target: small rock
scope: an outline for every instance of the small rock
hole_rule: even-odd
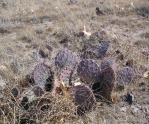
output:
[[[149,71],[147,71],[142,75],[146,78],[149,78]]]
[[[131,93],[127,93],[127,95],[125,97],[125,101],[129,103],[131,105],[134,101],[134,97]]]
[[[104,12],[98,7],[96,7],[96,13],[99,17],[99,15],[104,15]]]

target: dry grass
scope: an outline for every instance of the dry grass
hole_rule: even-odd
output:
[[[108,124],[112,123],[119,124],[133,123],[137,124],[147,124],[149,116],[148,112],[149,110],[149,101],[148,96],[149,90],[148,79],[142,79],[136,80],[122,92],[114,92],[115,96],[119,97],[125,94],[129,91],[132,91],[135,97],[136,102],[132,106],[136,108],[135,110],[124,102],[120,99],[113,104],[109,105],[103,102],[98,102],[94,111],[86,113],[85,117],[80,117],[74,114],[75,106],[64,97],[60,96],[53,97],[50,93],[44,97],[51,99],[53,104],[51,110],[43,114],[40,110],[29,116],[30,113],[22,109],[19,105],[19,99],[15,98],[15,103],[10,102],[13,97],[10,92],[13,86],[18,86],[19,80],[32,71],[35,65],[38,61],[36,54],[38,47],[45,49],[45,43],[46,43],[53,47],[53,51],[46,61],[50,65],[53,61],[53,57],[58,49],[63,49],[63,45],[58,42],[66,37],[68,40],[68,48],[75,52],[79,51],[83,45],[90,41],[85,37],[81,38],[74,35],[84,28],[86,26],[87,31],[93,33],[97,31],[105,31],[112,42],[107,55],[113,56],[117,56],[115,51],[119,49],[124,56],[124,60],[119,62],[120,66],[124,66],[127,60],[133,59],[134,63],[133,67],[139,72],[142,73],[149,70],[149,57],[141,53],[144,51],[148,51],[149,45],[149,27],[148,29],[149,21],[149,0],[127,0],[123,1],[117,0],[108,0],[104,1],[100,0],[71,0],[76,2],[71,2],[68,0],[57,0],[53,1],[43,0],[14,0],[16,1],[8,0],[0,0],[0,52],[0,118],[0,124],[18,124],[20,119],[24,116],[30,117],[31,123],[41,124],[70,124],[68,123],[77,124]],[[95,11],[96,7],[100,7],[105,14],[106,15],[97,16]],[[24,88],[20,87],[20,92],[23,92]],[[96,40],[91,42],[96,43]],[[133,112],[137,110],[137,112]]]

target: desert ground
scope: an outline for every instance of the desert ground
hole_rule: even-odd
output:
[[[61,95],[57,95],[54,97],[48,92],[44,97],[52,101],[52,105],[51,109],[45,112],[36,109],[29,111],[22,109],[19,102],[19,98],[14,97],[11,92],[13,87],[18,87],[20,95],[24,90],[28,89],[28,85],[26,86],[24,82],[26,76],[32,72],[36,64],[42,61],[50,65],[52,65],[54,61],[54,57],[58,50],[67,49],[71,50],[79,56],[79,52],[87,45],[93,44],[97,44],[101,37],[96,35],[96,32],[104,32],[105,36],[103,38],[110,40],[110,45],[106,57],[112,57],[117,58],[117,63],[122,66],[130,65],[135,71],[141,75],[145,72],[149,71],[149,0],[13,0],[0,0],[0,124],[149,124],[149,77],[143,78],[137,77],[132,83],[125,87],[125,89],[121,91],[113,91],[113,95],[115,99],[112,104],[104,101],[98,101],[94,109],[90,112],[86,112],[84,116],[75,115],[72,108],[76,108],[71,101]],[[129,92],[135,97],[131,105],[122,98]],[[39,49],[41,49],[48,55],[42,60],[37,54]],[[81,32],[85,31],[88,33],[81,34]],[[103,60],[97,60],[99,64]],[[98,6],[100,11],[96,11]],[[116,55],[120,53],[122,54],[120,56]],[[47,44],[50,48],[46,48]],[[24,85],[20,84],[20,80]]]

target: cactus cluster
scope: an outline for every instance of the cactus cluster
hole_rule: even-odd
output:
[[[117,81],[120,84],[124,85],[131,83],[135,75],[134,70],[130,67],[121,67],[116,64],[116,62],[114,58],[107,58],[101,61],[100,62],[100,58],[104,58],[110,45],[110,41],[103,41],[100,43],[102,44],[97,47],[91,50],[87,50],[83,51],[79,58],[72,52],[69,50],[59,50],[55,56],[54,63],[55,64],[51,66],[55,69],[59,68],[59,73],[57,76],[54,70],[50,68],[52,67],[44,63],[38,63],[35,67],[32,73],[31,79],[35,82],[31,84],[36,86],[31,89],[35,97],[39,97],[41,96],[47,91],[59,90],[59,91],[63,92],[63,88],[65,87],[65,92],[67,92],[74,103],[77,107],[77,113],[81,113],[87,110],[91,110],[96,102],[95,95],[95,90],[99,89],[98,90],[97,94],[102,96],[109,100],[111,100],[111,93],[116,85],[115,85]],[[72,84],[72,77],[75,75],[79,80],[80,84],[76,84],[74,80]],[[22,104],[24,107],[24,103],[29,100],[28,99],[26,95],[25,95],[22,100]],[[17,92],[16,89],[13,89],[12,93],[16,96]],[[29,106],[25,106],[26,110]],[[53,92],[56,93],[58,92]]]

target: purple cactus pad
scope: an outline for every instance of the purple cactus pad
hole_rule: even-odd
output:
[[[45,90],[47,87],[48,86],[50,86],[50,91],[53,86],[53,72],[52,72],[50,67],[47,65],[43,63],[40,63],[36,65],[34,69],[33,76],[35,83],[35,84],[39,85],[44,86]],[[49,87],[48,88],[49,90]]]
[[[66,83],[64,84],[69,87],[71,84],[71,79],[73,74],[74,68],[65,67],[65,68],[61,70],[60,77],[60,79],[64,82],[62,83]]]
[[[76,62],[77,62],[76,58],[77,57],[68,50],[60,50],[57,54],[55,58],[55,66],[62,68],[65,66],[75,66]]]
[[[106,54],[110,45],[110,41],[103,41],[99,47],[98,47],[96,51],[97,55],[99,58],[103,58]]]
[[[38,86],[35,86],[33,89],[34,94],[38,97],[43,95],[41,94],[44,94],[44,89],[43,91],[42,87]]]
[[[123,85],[125,85],[131,83],[134,77],[134,70],[130,67],[124,67],[120,69],[117,73],[117,78],[118,84]]]
[[[79,65],[78,63],[77,73],[81,80],[85,82],[90,84],[93,83],[97,82],[100,78],[101,74],[100,76],[100,69],[99,65],[92,60],[87,59],[85,60],[80,61]]]
[[[88,86],[84,85],[77,85],[79,86],[75,86],[71,89],[70,94],[72,95],[73,101],[77,107],[77,110],[78,114],[82,114],[82,112],[91,110],[95,104],[96,102],[94,95],[92,91]]]

